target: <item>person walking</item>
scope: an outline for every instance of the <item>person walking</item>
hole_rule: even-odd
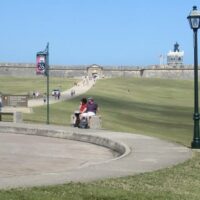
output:
[[[46,102],[46,97],[47,99],[46,94],[43,95],[43,99],[44,105]]]
[[[0,113],[2,110],[2,97],[0,95]]]

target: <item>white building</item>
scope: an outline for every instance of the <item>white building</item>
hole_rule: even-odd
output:
[[[172,68],[178,68],[183,67],[183,63],[184,51],[180,51],[179,49],[179,45],[176,41],[176,44],[174,46],[174,51],[169,51],[169,53],[167,55],[167,65],[171,67]]]

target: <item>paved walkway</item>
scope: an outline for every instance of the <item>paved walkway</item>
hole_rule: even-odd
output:
[[[90,80],[88,79],[87,81],[85,80],[80,81],[77,86],[75,86],[61,93],[61,96],[59,100],[54,98],[54,96],[49,96],[49,104],[59,103],[57,102],[68,100],[85,93],[86,92],[94,85],[94,80]],[[37,99],[32,99],[28,101],[28,107],[35,107],[44,105],[44,103],[43,98],[35,98]],[[71,96],[71,92],[72,90],[75,91],[75,95]]]
[[[49,104],[59,103],[57,102],[59,102],[68,100],[76,97],[87,92],[94,84],[94,80],[92,79],[93,80],[86,79],[88,80],[83,80],[79,82],[77,86],[73,86],[73,87],[67,90],[62,92],[61,95],[60,99],[55,99],[55,97],[50,95],[49,98]],[[7,112],[17,111],[19,112],[26,113],[30,113],[32,112],[32,108],[35,107],[41,106],[45,105],[43,98],[34,98],[36,99],[32,99],[28,100],[28,107],[4,107],[3,106],[2,111]],[[72,90],[76,92],[75,93],[72,97],[71,92]]]
[[[42,125],[20,124],[8,123],[0,122],[0,138],[3,142],[0,146],[0,161],[1,165],[0,176],[0,188],[30,186],[36,186],[58,184],[70,182],[83,182],[94,180],[119,177],[157,170],[175,165],[183,162],[192,156],[192,150],[180,145],[155,138],[136,134],[113,132],[103,130],[81,129],[69,127],[65,127],[50,125]],[[74,146],[74,140],[95,144],[108,148],[108,152],[100,148],[97,153],[98,155],[96,160],[92,157],[88,150],[81,151],[78,143]],[[9,170],[9,164],[7,167],[6,162],[12,162],[11,165],[14,166],[15,171]],[[8,148],[15,147],[13,150],[5,151],[4,146]],[[17,159],[11,159],[17,156],[21,158],[21,162]],[[28,142],[29,136],[33,142],[32,144]],[[10,140],[6,140],[5,132]],[[56,165],[51,163],[55,161],[58,161]],[[88,149],[92,148],[89,144]],[[13,136],[17,133],[20,135]],[[114,151],[118,153],[113,154]],[[90,159],[87,158],[88,154]],[[37,136],[46,136],[40,137]]]

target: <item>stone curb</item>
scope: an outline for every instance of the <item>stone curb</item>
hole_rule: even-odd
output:
[[[79,129],[74,128],[70,129],[66,129],[66,127],[63,127],[59,129],[53,130],[51,126],[48,126],[38,127],[38,125],[31,125],[23,124],[23,126],[18,126],[11,124],[12,126],[8,125],[8,123],[4,124],[0,124],[1,129],[1,132],[12,133],[18,134],[33,135],[49,137],[73,140],[89,143],[94,144],[111,149],[111,150],[116,151],[119,155],[116,159],[122,158],[130,153],[130,148],[126,145],[108,138],[95,135],[93,135],[85,133],[81,133],[80,134]]]

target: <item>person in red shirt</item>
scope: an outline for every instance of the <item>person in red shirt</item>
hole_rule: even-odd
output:
[[[87,108],[87,99],[86,98],[82,98],[80,104],[79,109],[81,115],[83,113],[86,112]]]
[[[75,111],[74,114],[74,118],[73,116],[74,120],[74,127],[77,127],[79,125],[80,121],[80,115],[85,112],[87,111],[87,99],[84,97],[83,97],[80,102],[79,111]]]

